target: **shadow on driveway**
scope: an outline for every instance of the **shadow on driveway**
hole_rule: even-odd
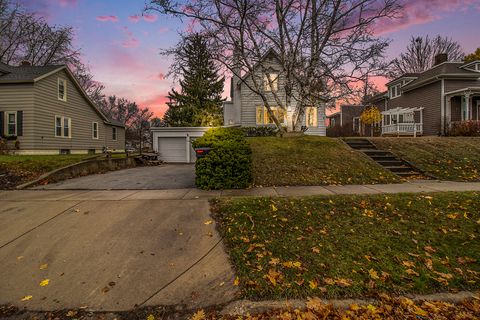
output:
[[[64,189],[77,190],[151,190],[174,189],[195,188],[195,168],[194,164],[167,164],[163,165],[150,167],[140,167],[87,176],[67,180],[57,183],[37,187],[34,189],[41,189],[60,190]]]

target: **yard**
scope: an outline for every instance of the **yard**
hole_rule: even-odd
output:
[[[421,170],[440,179],[458,181],[480,181],[480,138],[476,137],[420,137],[418,138],[372,138],[371,140],[378,148],[390,151],[398,156],[411,163]]]
[[[399,178],[377,165],[367,157],[360,153],[351,149],[340,140],[324,137],[305,136],[292,138],[258,137],[249,139],[252,150],[253,172],[254,186],[317,185],[360,184],[389,183],[400,182]]]
[[[27,181],[31,180],[39,176],[52,170],[85,160],[92,157],[92,155],[0,155],[0,189],[8,189]]]
[[[480,290],[480,243],[478,236],[480,229],[480,192],[459,193],[409,194],[362,196],[326,196],[276,199],[268,198],[250,198],[222,199],[213,201],[214,215],[238,277],[236,282],[240,287],[244,298],[252,299],[268,299],[301,298],[315,296],[331,298],[366,297],[382,293],[392,294],[446,292],[452,290]]]

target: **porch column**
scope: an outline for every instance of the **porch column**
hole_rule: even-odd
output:
[[[446,105],[445,124],[446,128],[450,128],[451,120],[451,96],[446,96]]]
[[[420,117],[421,131],[422,136],[423,134],[423,109],[420,109]]]
[[[465,100],[465,114],[466,118],[463,120],[470,120],[471,116],[470,115],[470,93],[466,93],[464,94]]]

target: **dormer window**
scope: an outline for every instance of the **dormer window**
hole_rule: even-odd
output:
[[[278,74],[276,73],[269,73],[264,76],[264,90],[268,92],[275,91],[279,90],[278,89]]]
[[[389,96],[391,99],[396,98],[400,96],[401,96],[401,83],[394,85],[389,88]]]
[[[63,101],[67,101],[67,84],[66,80],[58,78],[58,99]]]

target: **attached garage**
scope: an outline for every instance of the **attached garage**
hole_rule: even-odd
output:
[[[192,142],[197,138],[202,136],[209,127],[153,127],[151,129],[153,137],[153,148],[159,155],[159,159],[168,163],[194,163],[196,159],[194,151],[192,147]]]

